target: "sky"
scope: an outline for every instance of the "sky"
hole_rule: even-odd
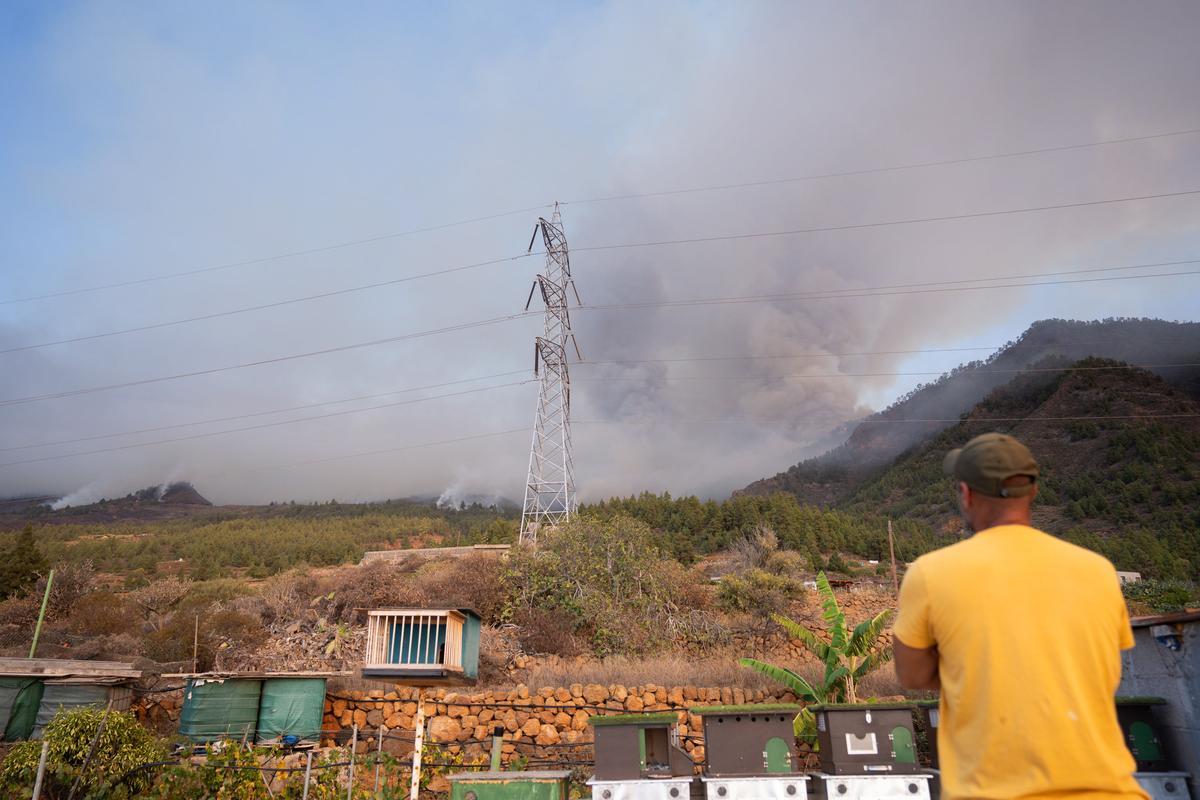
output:
[[[583,501],[647,490],[718,497],[821,451],[831,430],[1016,337],[1035,319],[1127,316],[1195,320],[1200,286],[1195,264],[1101,272],[1115,281],[831,298],[774,298],[734,304],[602,309],[588,306],[804,293],[1022,276],[1200,258],[1200,193],[1200,136],[1200,117],[1200,5],[1191,2],[931,3],[637,2],[397,4],[18,2],[0,7],[0,473],[0,497],[47,493],[80,502],[185,479],[216,503],[522,496],[537,389],[530,369],[541,317],[521,313],[542,256],[525,252],[537,219],[559,202],[582,306],[571,311],[583,361],[571,364],[576,482]],[[649,242],[794,232],[650,246]]]

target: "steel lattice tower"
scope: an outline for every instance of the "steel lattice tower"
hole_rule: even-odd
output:
[[[539,378],[539,389],[519,539],[520,544],[536,544],[540,528],[567,521],[576,508],[570,429],[570,386],[567,352],[568,338],[580,358],[580,353],[571,328],[568,307],[568,290],[579,299],[571,274],[567,242],[557,202],[551,219],[539,218],[529,250],[540,232],[546,251],[545,270],[535,278],[526,305],[527,311],[538,288],[545,304],[544,333],[535,340],[534,375]]]

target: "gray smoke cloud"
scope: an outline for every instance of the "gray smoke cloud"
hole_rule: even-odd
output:
[[[464,7],[417,20],[385,5],[335,20],[289,4],[192,8],[82,6],[43,23],[11,59],[21,75],[0,200],[6,267],[0,274],[1,300],[269,256],[560,200],[584,305],[835,290],[1186,258],[1200,251],[1200,201],[1187,197],[997,217],[661,247],[589,251],[590,246],[940,216],[1200,189],[1200,135],[1012,158],[711,192],[595,202],[588,198],[958,158],[1194,128],[1200,8],[1190,2],[1139,7],[1116,3],[855,5],[615,3],[559,10]],[[828,432],[933,376],[836,376],[945,370],[978,354],[836,356],[831,354],[1001,344],[1041,317],[1194,316],[1194,277],[1025,289],[572,313],[585,362],[573,367],[577,481],[585,499],[646,489],[719,496],[829,446]],[[108,496],[184,478],[214,501],[521,496],[536,389],[528,384],[290,425],[0,468],[0,496],[31,492]],[[0,355],[3,400],[261,360],[519,312],[539,261],[529,258],[386,288],[87,342]],[[320,403],[530,368],[536,317],[476,329],[166,382],[0,408],[0,447],[6,448]],[[521,253],[538,211],[116,290],[0,306],[0,349],[255,305]],[[5,463],[211,432],[528,379],[526,375],[126,437],[0,452]],[[673,361],[750,354],[776,359]]]

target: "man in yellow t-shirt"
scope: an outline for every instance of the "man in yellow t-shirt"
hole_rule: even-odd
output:
[[[1038,465],[1030,451],[1010,435],[991,433],[977,437],[946,456],[945,469],[954,476],[960,510],[974,536],[920,558],[908,568],[900,593],[894,641],[896,673],[906,689],[941,689],[938,743],[944,796],[947,800],[1081,797],[1147,799],[1133,776],[1135,765],[1118,727],[1114,697],[1121,675],[1120,650],[1134,646],[1129,620],[1114,567],[1103,557],[1031,528],[1031,505],[1037,491]]]

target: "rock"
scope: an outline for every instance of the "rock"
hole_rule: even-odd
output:
[[[401,707],[401,712],[410,716],[415,716],[418,710],[417,703],[413,702],[406,702]]]
[[[478,718],[480,723],[486,723],[490,722],[495,718],[496,714],[494,710],[490,708],[483,708],[479,713]]]
[[[586,712],[581,710],[576,712],[572,718],[571,727],[574,731],[584,731],[588,729],[590,715]]]
[[[432,719],[429,724],[429,730],[431,738],[435,741],[442,742],[452,742],[456,741],[461,737],[462,731],[461,726],[457,719],[446,716],[437,716]]]
[[[612,691],[612,698],[620,702],[624,702],[629,695],[628,691],[624,685],[616,685]]]
[[[461,718],[468,715],[468,707],[461,705],[449,705],[446,712],[448,716],[456,718]]]
[[[555,699],[561,703],[569,702],[572,698],[572,693],[569,689],[563,688],[559,688],[555,690],[554,695]]]
[[[332,703],[332,711],[333,715],[340,718],[346,710],[347,704],[345,700],[337,699]]]
[[[378,728],[384,721],[385,717],[383,711],[378,709],[373,709],[367,712],[365,722],[367,727],[374,728]]]
[[[589,684],[583,688],[583,699],[590,704],[597,704],[601,703],[607,699],[609,694],[607,688],[598,684]]]
[[[642,698],[636,695],[630,695],[625,702],[625,710],[632,712],[639,712],[643,710],[644,704]]]
[[[556,744],[560,742],[561,738],[557,728],[549,723],[542,726],[535,740],[537,744],[543,746]]]
[[[655,705],[657,699],[655,694],[651,692],[645,692],[641,697],[643,708]]]
[[[449,792],[451,787],[450,783],[447,777],[443,775],[435,775],[430,781],[428,785],[428,792],[438,794],[444,794]]]
[[[510,732],[516,732],[520,727],[516,713],[510,710],[503,716],[503,724],[506,730]]]
[[[393,730],[401,727],[403,717],[404,716],[398,713],[394,713],[384,719],[384,724],[388,729]]]
[[[666,701],[675,706],[683,706],[685,703],[684,691],[682,687],[675,687],[668,693]]]
[[[479,740],[483,740],[489,737],[491,732],[488,727],[481,725],[474,727],[473,734],[473,738]]]
[[[582,698],[584,688],[582,683],[573,683],[570,687],[569,692],[571,697],[576,698]]]
[[[562,729],[570,728],[572,724],[572,717],[566,713],[560,712],[554,716],[553,724]]]
[[[720,702],[725,705],[729,705],[733,704],[733,695],[732,691],[729,687],[725,687],[720,690]]]
[[[353,713],[353,724],[357,725],[361,729],[365,727],[367,722],[367,711],[360,709],[356,709]]]
[[[464,729],[473,729],[480,724],[477,716],[473,715],[467,715],[462,718],[461,724]]]
[[[516,688],[518,698],[522,699],[526,699],[530,697],[529,688],[524,684],[519,684]]]
[[[530,718],[522,728],[522,731],[525,735],[533,737],[537,736],[541,732],[542,724],[537,718]]]
[[[732,689],[733,704],[738,705],[744,705],[746,702],[745,692],[739,686]]]
[[[547,698],[553,697],[555,693],[554,687],[543,687],[538,690],[538,694],[540,697]]]
[[[696,701],[699,697],[699,693],[697,687],[693,686],[686,686],[683,690],[683,694],[686,701]]]

